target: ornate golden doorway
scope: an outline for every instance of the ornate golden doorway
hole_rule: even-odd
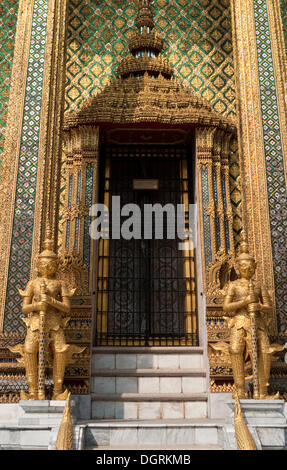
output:
[[[99,202],[104,203],[109,209],[109,238],[99,240],[98,245],[97,274],[97,294],[95,324],[96,338],[96,345],[153,346],[198,345],[198,336],[196,302],[195,250],[179,249],[183,244],[177,233],[177,226],[172,227],[171,223],[176,222],[176,209],[178,204],[184,204],[185,214],[185,222],[188,222],[188,204],[193,202],[193,190],[190,148],[185,144],[171,145],[114,145],[102,145],[101,155],[100,190]],[[160,205],[165,209],[162,213],[162,233],[156,233],[156,223],[154,215],[151,224],[147,224],[145,208]],[[137,205],[137,223],[129,225],[132,232],[130,240],[123,238],[121,229],[134,212],[129,212],[130,204]],[[125,207],[127,211],[119,218],[120,211]]]

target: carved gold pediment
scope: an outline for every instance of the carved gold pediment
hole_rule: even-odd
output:
[[[125,79],[119,78],[105,87],[103,91],[85,101],[80,109],[65,116],[65,130],[79,125],[105,122],[116,123],[159,122],[169,124],[193,124],[214,126],[235,131],[237,125],[229,118],[227,119],[215,112],[209,102],[197,95],[190,89],[174,78],[168,79],[159,74],[158,78],[153,78],[146,73],[138,78],[132,76]]]

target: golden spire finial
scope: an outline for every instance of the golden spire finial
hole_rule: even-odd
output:
[[[241,233],[241,241],[239,249],[239,254],[237,258],[239,260],[240,260],[246,259],[255,261],[254,260],[253,256],[249,253],[249,248],[247,234],[245,229],[243,229]]]
[[[131,54],[125,57],[120,63],[118,69],[118,75],[122,78],[127,79],[130,77],[143,78],[146,72],[149,77],[156,78],[161,74],[167,79],[171,78],[174,72],[172,67],[166,57],[163,57],[161,54],[164,48],[164,42],[160,35],[156,30],[153,17],[154,15],[150,0],[139,0],[138,13],[135,22],[137,30],[132,33],[129,42],[129,47]]]
[[[43,246],[43,251],[40,253],[39,258],[57,258],[57,254],[53,251],[54,245],[54,241],[53,239],[51,226],[50,222],[49,217],[47,217]]]
[[[245,230],[246,229],[242,229],[241,236],[240,253],[249,253],[249,248],[248,243],[247,234]]]
[[[135,24],[140,30],[140,28],[145,26],[147,27],[154,28],[153,12],[151,6],[151,1],[149,0],[139,0],[139,8]]]

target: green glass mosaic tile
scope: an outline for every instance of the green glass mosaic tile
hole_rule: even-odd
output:
[[[15,39],[18,8],[19,0],[1,0],[0,9],[0,165],[1,163],[1,155],[3,152],[8,106],[10,85],[14,50]]]

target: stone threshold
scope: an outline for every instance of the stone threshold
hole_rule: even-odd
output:
[[[56,425],[49,424],[45,425],[37,424],[19,424],[17,423],[9,425],[10,424],[4,424],[0,423],[0,430],[10,430],[17,431],[22,430],[20,431],[26,430],[39,431],[44,431],[53,429]]]
[[[151,369],[97,369],[92,372],[92,377],[140,377],[201,377],[206,377],[206,371],[201,369],[155,369],[149,368]]]
[[[24,451],[22,450],[29,451],[48,451],[48,446],[24,446],[9,444],[11,445],[6,444],[8,445],[0,445],[0,450],[17,451]]]
[[[190,346],[183,346],[179,347],[167,346],[140,347],[120,346],[98,346],[92,348],[92,353],[107,354],[154,354],[158,353],[163,354],[203,354],[204,351],[202,347],[196,346],[192,347]]]
[[[149,445],[144,445],[140,446],[106,446],[90,447],[86,447],[85,450],[91,451],[95,450],[96,451],[109,450],[107,451],[122,450],[196,450],[223,450],[223,448],[217,445],[206,445],[208,446],[200,445],[183,445],[163,446],[153,445],[155,446]]]
[[[91,420],[78,421],[77,426],[81,427],[106,428],[133,428],[142,427],[149,428],[182,427],[217,427],[222,427],[225,423],[224,419],[196,418],[191,419],[158,419],[140,420],[128,419],[109,419],[99,420],[95,419]]]
[[[206,393],[188,394],[168,394],[156,393],[150,394],[140,393],[130,393],[114,394],[110,394],[92,393],[91,396],[92,401],[103,401],[122,402],[126,401],[141,402],[172,402],[174,401],[179,402],[200,401],[200,402],[208,400],[208,396]]]

